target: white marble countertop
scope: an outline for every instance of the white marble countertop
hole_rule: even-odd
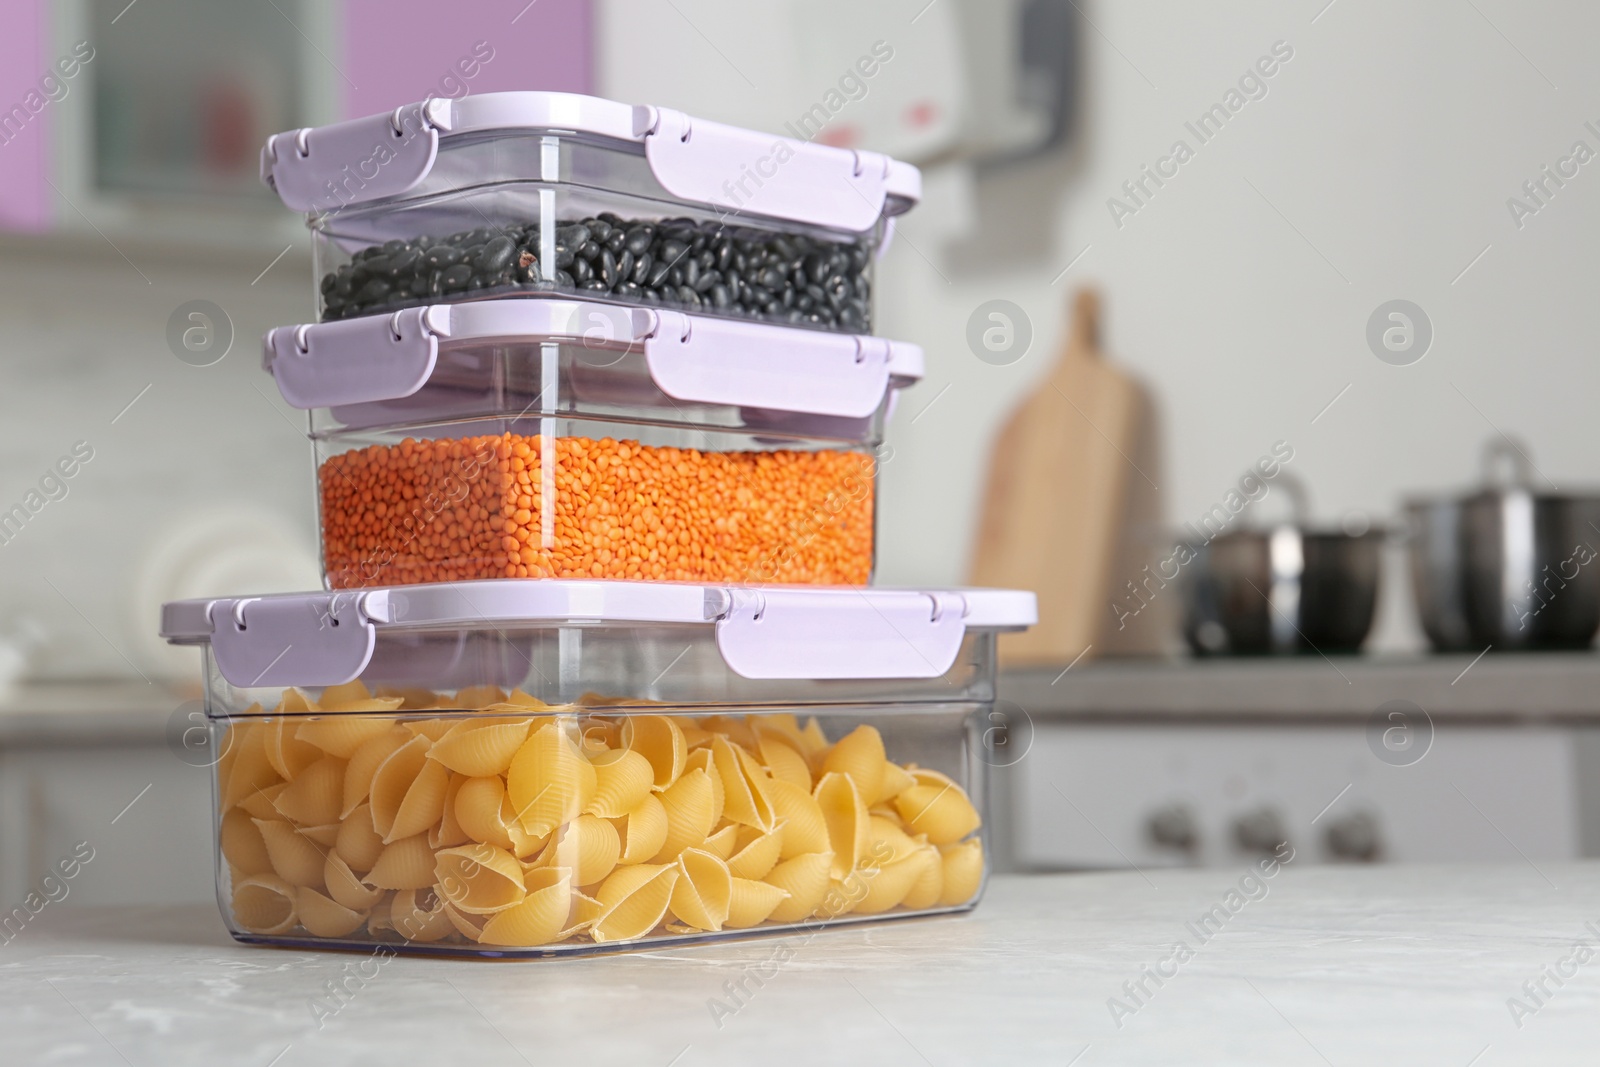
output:
[[[1600,943],[1600,864],[1492,867],[1283,868],[1273,879],[1250,883],[1204,942],[1187,923],[1229,900],[1245,869],[995,878],[985,902],[970,916],[847,928],[784,941],[766,939],[581,960],[510,963],[400,959],[389,961],[319,1029],[312,1005],[332,982],[371,957],[235,946],[210,908],[46,909],[0,949],[0,1063],[297,1067],[301,1065],[564,1064],[692,1067],[701,1064],[1073,1064],[1428,1065],[1467,1066],[1594,1064],[1600,1039],[1600,952],[1534,1002],[1522,988],[1570,960],[1574,942]],[[732,1004],[723,984],[772,961],[782,944],[793,950],[736,1011],[714,1019],[712,999]],[[1136,1002],[1124,989],[1149,965],[1171,974]],[[1180,939],[1193,949],[1188,960],[1166,963]],[[1514,1020],[1507,1002],[1522,997],[1530,1012]],[[1113,996],[1131,1013],[1113,1020]]]

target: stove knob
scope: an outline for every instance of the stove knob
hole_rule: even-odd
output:
[[[1330,822],[1326,829],[1326,844],[1329,853],[1338,859],[1359,862],[1375,862],[1380,859],[1383,851],[1382,838],[1376,817],[1369,812],[1359,811]]]
[[[1282,817],[1274,808],[1263,807],[1239,816],[1233,821],[1233,835],[1238,846],[1242,851],[1270,854],[1275,853],[1282,845],[1287,843],[1288,836]]]
[[[1191,810],[1186,804],[1172,803],[1152,812],[1146,819],[1146,830],[1148,838],[1155,846],[1191,853],[1197,849],[1199,841],[1198,826]]]

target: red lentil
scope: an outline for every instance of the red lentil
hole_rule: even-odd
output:
[[[359,449],[329,458],[319,470],[324,559],[331,587],[340,588],[506,577],[598,578],[865,585],[870,579],[873,551],[874,461],[870,455],[840,451],[704,452],[609,439],[506,435],[402,442]]]

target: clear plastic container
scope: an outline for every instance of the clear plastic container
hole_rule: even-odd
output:
[[[219,905],[235,938],[261,944],[499,957],[583,954],[971,909],[984,885],[985,749],[978,725],[993,702],[995,634],[1034,622],[1033,594],[997,591],[798,590],[655,584],[545,581],[472,583],[166,604],[162,634],[175,643],[201,645],[215,767]]]
[[[319,318],[333,320],[433,303],[507,295],[564,295],[858,333],[871,330],[872,263],[890,234],[890,220],[920,199],[920,175],[915,168],[877,154],[840,149],[693,119],[679,112],[562,93],[514,92],[430,100],[364,119],[274,135],[262,149],[262,176],[289,207],[305,213],[314,238]]]
[[[883,340],[580,302],[501,300],[411,309],[385,316],[275,330],[266,335],[264,359],[288,402],[311,412],[325,577],[330,589],[491,578],[565,577],[761,583],[866,584],[874,569],[875,471],[891,455],[881,441],[894,394],[921,375],[921,349]]]

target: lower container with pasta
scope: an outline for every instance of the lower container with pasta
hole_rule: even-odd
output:
[[[215,771],[219,904],[236,939],[267,944],[499,957],[579,954],[964,910],[975,906],[984,884],[984,716],[993,703],[995,634],[1033,622],[1032,595],[984,589],[937,593],[871,589],[798,589],[544,580],[484,582],[167,604],[162,631],[171,641],[203,646]]]

